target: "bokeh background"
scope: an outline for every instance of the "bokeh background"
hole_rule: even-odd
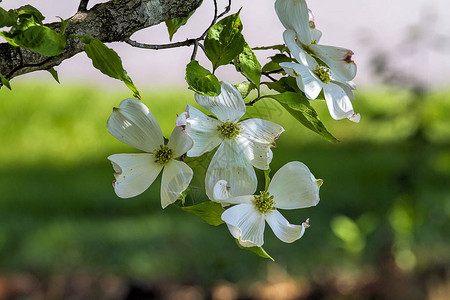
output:
[[[304,128],[274,102],[264,99],[248,110],[247,117],[259,116],[282,124],[287,129],[277,142],[271,167],[274,171],[293,159],[304,162],[318,178],[324,179],[319,206],[284,213],[293,224],[310,217],[312,225],[303,238],[292,244],[283,244],[267,229],[265,236],[265,248],[276,261],[272,262],[237,247],[224,225],[212,228],[197,217],[172,206],[162,211],[159,199],[159,178],[145,194],[129,199],[115,197],[111,184],[113,177],[107,155],[136,150],[115,140],[106,130],[106,121],[112,109],[131,94],[122,83],[108,78],[92,67],[85,54],[80,54],[56,67],[62,84],[55,83],[45,71],[18,77],[11,81],[13,90],[0,90],[0,261],[0,299],[210,299],[217,300],[252,299],[449,299],[450,227],[450,56],[450,4],[446,1],[384,1],[308,1],[316,17],[316,25],[323,33],[322,43],[347,47],[353,50],[358,67],[354,107],[363,116],[360,124],[330,119],[324,102],[312,101],[326,127],[342,142],[334,145]],[[176,115],[195,100],[184,82],[184,68],[191,54],[190,48],[152,52],[118,44],[110,44],[121,56],[125,67],[167,136],[173,128]],[[282,28],[273,10],[273,1],[233,1],[233,12],[242,7],[243,32],[251,47],[282,43]],[[77,1],[4,1],[0,5],[7,10],[29,2],[42,11],[49,21],[70,17],[78,6]],[[193,17],[175,36],[174,41],[199,35],[209,23],[212,13],[211,1],[206,1]],[[167,32],[163,24],[135,34],[134,39],[149,43],[168,43]],[[231,68],[223,67],[218,78],[236,83],[245,80]],[[191,201],[202,202],[201,180],[196,180],[188,196]],[[262,64],[272,52],[257,52]],[[200,61],[207,67],[207,61],[200,56]]]

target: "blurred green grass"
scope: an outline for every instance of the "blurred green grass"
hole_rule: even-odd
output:
[[[35,83],[17,83],[12,92],[2,88],[0,98],[0,270],[11,273],[30,272],[47,276],[57,273],[69,274],[82,268],[98,274],[113,273],[123,278],[140,278],[210,284],[219,279],[250,282],[265,275],[268,262],[247,251],[239,250],[225,226],[211,227],[198,218],[175,207],[160,208],[158,180],[146,193],[131,199],[118,199],[111,185],[112,169],[106,157],[114,153],[139,151],[114,139],[106,130],[106,121],[113,107],[129,96],[126,90],[104,89],[84,86]],[[450,212],[450,91],[431,92],[419,100],[407,91],[385,88],[356,92],[355,110],[362,115],[361,124],[354,124],[347,120],[335,121],[329,117],[324,102],[313,103],[326,126],[341,142],[334,145],[302,127],[276,104],[267,98],[248,109],[247,116],[260,116],[283,125],[286,130],[277,142],[271,167],[274,171],[291,160],[303,161],[318,178],[324,179],[319,206],[312,208],[283,212],[291,222],[298,224],[309,217],[312,225],[303,238],[292,244],[285,244],[276,239],[268,227],[265,234],[265,249],[294,276],[312,274],[322,268],[360,269],[366,266],[376,267],[387,244],[398,266],[406,271],[420,270],[449,260],[450,246],[447,240],[450,233],[448,223]],[[185,109],[186,103],[194,104],[193,93],[188,91],[162,89],[142,92],[143,101],[154,114],[166,136],[171,133],[177,114]],[[199,190],[193,189],[189,196],[195,199],[203,197]]]

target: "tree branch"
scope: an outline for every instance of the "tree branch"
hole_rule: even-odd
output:
[[[201,0],[118,0],[97,4],[89,10],[84,12],[78,12],[68,20],[68,25],[65,32],[65,36],[74,35],[89,35],[105,43],[112,42],[119,42],[128,40],[133,33],[139,30],[156,25],[160,23],[173,18],[185,16],[200,5]],[[0,73],[4,75],[8,80],[17,76],[39,70],[46,70],[58,65],[63,61],[84,50],[84,44],[77,38],[68,38],[66,46],[64,50],[60,55],[52,57],[47,57],[26,49],[13,46],[7,43],[0,44]],[[60,32],[60,22],[45,25],[56,31]]]
[[[78,12],[85,12],[87,11],[87,7],[89,0],[81,0],[78,8]]]

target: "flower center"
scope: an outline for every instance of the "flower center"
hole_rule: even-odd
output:
[[[218,131],[226,138],[230,138],[229,139],[236,137],[240,132],[240,128],[237,124],[230,122],[225,122],[220,125],[217,126]]]
[[[173,150],[171,149],[166,146],[160,145],[160,149],[156,150],[154,154],[155,158],[155,163],[159,163],[163,165],[167,163],[169,160],[173,158]]]
[[[275,203],[273,200],[274,196],[272,196],[266,191],[262,191],[261,190],[260,195],[255,195],[254,198],[254,204],[257,210],[262,213],[266,213],[276,209],[275,206],[274,208]]]
[[[327,83],[331,81],[331,76],[329,71],[330,70],[326,68],[321,66],[317,65],[314,71],[315,74],[322,82]]]

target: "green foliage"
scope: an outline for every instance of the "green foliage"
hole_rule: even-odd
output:
[[[138,90],[135,86],[133,82],[126,72],[123,67],[121,58],[113,49],[109,48],[104,44],[100,41],[96,39],[89,36],[75,36],[80,38],[85,45],[84,49],[89,58],[92,60],[93,66],[99,70],[104,74],[113,78],[118,79],[124,82],[127,87],[133,92],[133,96],[140,99],[140,95]]]
[[[332,142],[339,142],[332,134],[328,132],[324,125],[319,119],[317,113],[314,109],[310,104],[308,100],[303,94],[291,92],[286,92],[279,94],[269,96],[279,102],[290,114],[302,124],[308,128],[322,136],[328,140]]]
[[[9,80],[7,80],[0,72],[0,79],[1,83],[9,89],[11,90],[11,86],[10,85]]]
[[[276,261],[261,247],[255,247],[257,246],[251,247],[243,247],[239,242],[237,239],[235,239],[236,243],[237,244],[239,248],[253,252],[259,256],[263,258],[267,258],[273,261]]]
[[[53,68],[51,68],[47,70],[58,83],[60,83],[57,71],[52,67]]]
[[[187,16],[183,17],[174,18],[166,21],[165,22],[166,25],[168,30],[170,41],[172,40],[173,36],[178,30],[181,26],[185,25],[189,19],[195,12],[195,10],[192,10]]]
[[[260,47],[254,47],[253,50],[277,50],[281,53],[285,52],[289,54],[290,52],[287,46],[283,44],[279,44],[281,45],[276,45]]]
[[[7,27],[15,25],[18,17],[18,13],[12,10],[7,11],[0,7],[0,28],[3,27]]]
[[[247,81],[243,82],[242,82],[235,85],[237,89],[240,93],[244,100],[247,96],[248,96],[251,91],[256,88],[255,84],[251,82]]]
[[[216,76],[206,69],[199,65],[198,61],[192,60],[186,67],[186,80],[189,85],[189,88],[197,93],[208,96],[218,96],[221,92],[221,86],[219,81]]]
[[[225,222],[220,218],[224,210],[220,204],[215,202],[210,201],[206,201],[199,204],[191,206],[182,207],[183,210],[194,214],[200,217],[210,225],[217,226],[222,224]]]
[[[204,46],[207,57],[212,63],[214,72],[219,66],[228,64],[240,54],[244,50],[245,42],[243,35],[241,34],[242,28],[242,24],[238,12],[223,19],[210,28],[204,42]]]
[[[291,62],[296,60],[292,58],[291,58],[284,54],[277,54],[268,58],[270,58],[270,61],[263,66],[262,71],[271,73],[272,72],[278,72],[283,70],[279,65],[279,63],[286,62]]]
[[[45,18],[40,12],[39,10],[30,5],[25,5],[16,10],[17,13],[20,19],[26,18],[27,20],[29,17],[33,17],[33,18],[37,23],[42,24],[42,22]]]
[[[261,71],[261,66],[257,58],[252,50],[246,42],[243,49],[243,50],[234,60],[234,64],[237,70],[240,72],[259,89],[260,85]]]

